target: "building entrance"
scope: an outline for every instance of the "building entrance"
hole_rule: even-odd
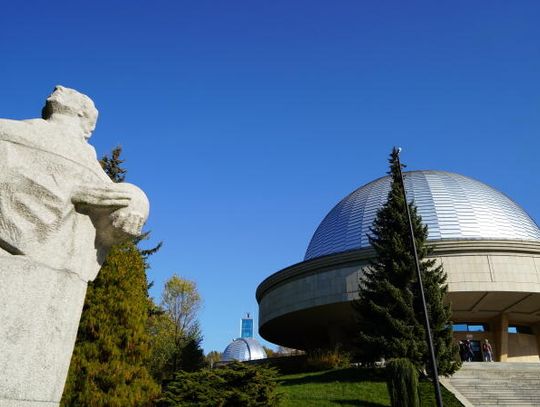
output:
[[[482,362],[483,360],[483,356],[481,348],[481,341],[477,340],[471,340],[471,346],[474,356],[472,361],[475,362]]]

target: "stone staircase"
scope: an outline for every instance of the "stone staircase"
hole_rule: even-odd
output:
[[[451,391],[461,393],[456,395],[464,405],[477,407],[482,406],[540,406],[540,363],[527,363],[472,362],[464,363],[462,368],[452,377],[441,380],[441,383]]]

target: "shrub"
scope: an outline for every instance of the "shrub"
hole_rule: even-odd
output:
[[[190,406],[205,407],[270,407],[279,405],[280,395],[277,391],[277,373],[275,369],[257,365],[251,365],[235,362],[213,370],[206,369],[196,372],[180,372],[175,375],[175,379],[168,385],[163,398],[159,403],[159,407],[186,407]]]
[[[386,366],[387,374],[387,382],[388,390],[391,400],[391,407],[419,407],[420,405],[418,393],[418,372],[410,360],[403,358],[397,358],[389,361]]]
[[[306,366],[308,369],[318,371],[345,367],[349,367],[351,358],[349,353],[342,351],[337,347],[332,350],[324,349],[318,349],[309,352],[306,361]]]

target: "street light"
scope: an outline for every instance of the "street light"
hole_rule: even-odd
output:
[[[415,260],[418,281],[423,309],[424,319],[424,323],[426,331],[426,335],[429,349],[432,368],[432,377],[434,385],[437,404],[438,407],[443,407],[442,399],[438,375],[438,372],[432,338],[428,314],[424,292],[421,273],[412,221],[406,193],[403,174],[401,170],[401,165],[399,155],[403,149],[398,148],[397,153],[397,160],[399,172],[408,219],[410,232],[410,237]]]

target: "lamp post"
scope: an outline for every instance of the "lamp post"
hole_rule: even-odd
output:
[[[421,273],[412,221],[406,193],[403,174],[401,169],[401,165],[399,157],[402,148],[398,148],[397,160],[400,178],[408,220],[410,232],[410,238],[412,243],[412,247],[414,255],[418,281],[420,294],[422,302],[424,318],[424,323],[426,331],[426,335],[429,349],[432,368],[432,377],[435,390],[435,394],[438,407],[443,407],[441,392],[438,375],[438,371],[433,344],[426,302],[424,292]]]

